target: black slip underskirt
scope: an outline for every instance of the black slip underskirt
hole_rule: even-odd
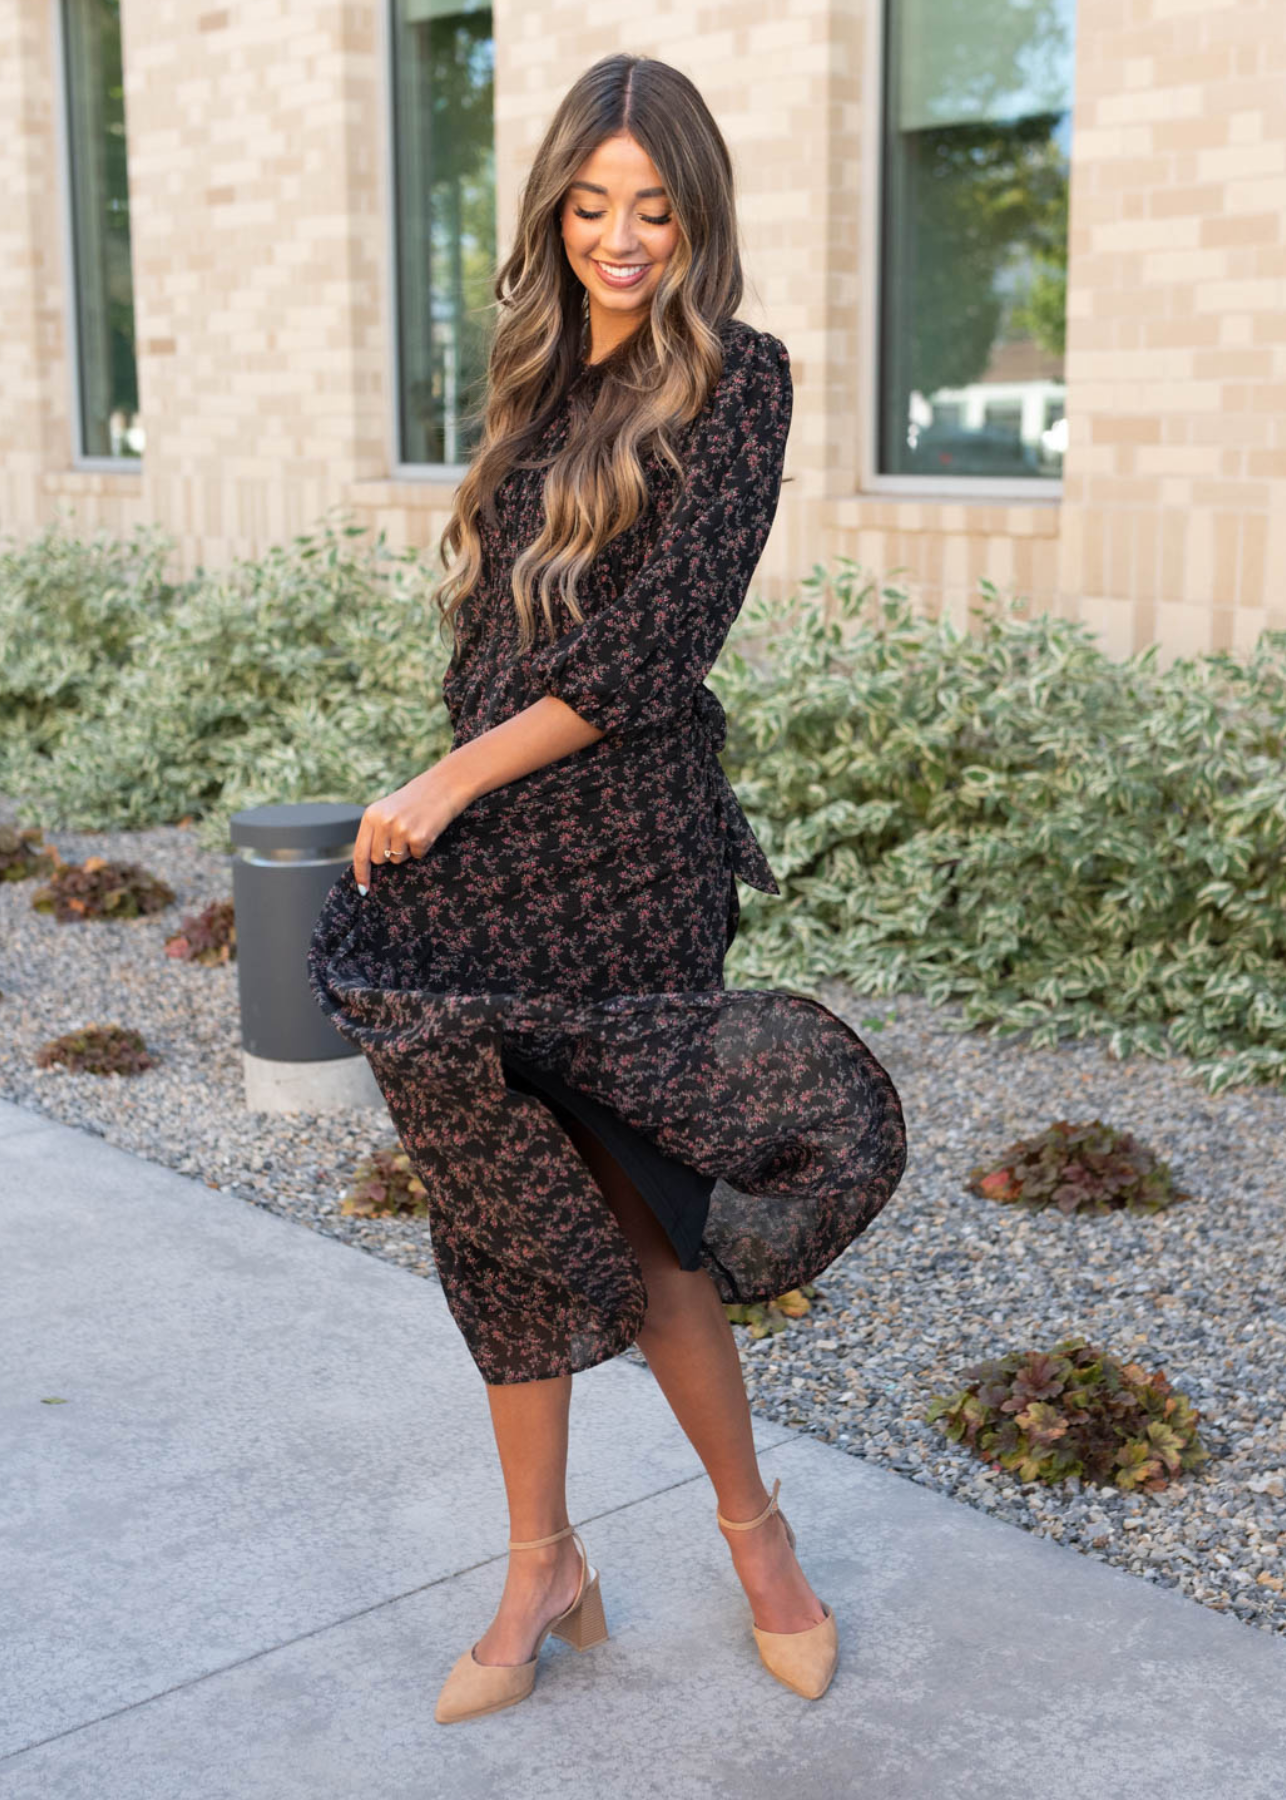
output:
[[[627,1124],[615,1111],[565,1083],[557,1074],[506,1051],[500,1059],[507,1088],[542,1098],[565,1128],[567,1114],[572,1114],[595,1135],[625,1171],[665,1229],[684,1270],[701,1268],[698,1254],[717,1177],[703,1175],[685,1163],[664,1155],[646,1135]]]

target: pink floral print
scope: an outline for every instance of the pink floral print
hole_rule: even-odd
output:
[[[458,745],[553,692],[606,733],[591,745],[479,798],[454,819],[422,859],[375,867],[365,899],[346,870],[327,897],[308,954],[313,992],[338,1030],[366,1053],[429,1200],[429,1235],[445,1298],[485,1381],[500,1383],[574,1372],[615,1356],[638,1335],[648,1302],[638,1259],[551,1104],[505,1080],[514,1063],[546,1071],[712,1185],[692,1267],[705,1267],[725,1302],[768,1299],[817,1276],[870,1224],[896,1188],[907,1160],[903,1114],[893,1082],[858,1034],[815,999],[786,990],[727,990],[722,965],[739,923],[738,878],[771,894],[781,891],[718,759],[727,719],[706,680],[740,608],[775,514],[793,402],[789,355],[777,339],[734,319],[723,326],[724,373],[684,440],[685,480],[653,460],[646,512],[596,558],[581,587],[582,622],[565,615],[557,639],[520,654],[508,581],[513,558],[540,530],[544,462],[593,403],[603,365],[586,365],[549,404],[535,455],[507,475],[483,528],[484,580],[463,605],[442,693]]]

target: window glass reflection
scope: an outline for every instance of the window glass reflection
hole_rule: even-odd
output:
[[[400,459],[409,464],[461,464],[469,461],[478,432],[467,416],[479,406],[485,377],[496,261],[493,101],[493,28],[491,8],[464,0],[393,0],[393,64]]]
[[[77,352],[80,454],[92,457],[136,458],[142,455],[144,438],[138,395],[119,0],[64,0],[62,9]]]
[[[900,475],[1036,478],[1060,476],[1065,446],[1064,377],[1068,181],[1076,0],[887,0],[882,225],[879,472]]]

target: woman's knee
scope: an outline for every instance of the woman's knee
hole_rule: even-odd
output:
[[[647,1308],[643,1329],[659,1335],[680,1322],[690,1322],[695,1311],[710,1308],[713,1285],[706,1269],[684,1269],[671,1239],[653,1209],[623,1168],[592,1132],[576,1119],[566,1123],[567,1132],[590,1170],[608,1206],[639,1261],[647,1293]]]
[[[705,1270],[684,1270],[671,1246],[670,1258],[644,1268],[648,1299],[645,1327],[659,1333],[680,1322],[690,1321],[694,1313],[709,1306],[710,1280]]]
[[[646,1274],[662,1274],[670,1268],[680,1269],[679,1259],[672,1243],[652,1208],[622,1167],[596,1136],[576,1119],[566,1125],[568,1134],[590,1171],[616,1221],[629,1240]]]

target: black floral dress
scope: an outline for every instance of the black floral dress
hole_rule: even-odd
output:
[[[484,579],[463,604],[443,691],[458,746],[553,693],[606,734],[599,740],[471,802],[420,859],[375,866],[365,899],[348,869],[327,896],[308,954],[313,991],[339,1031],[365,1052],[428,1197],[431,1245],[445,1297],[485,1381],[502,1384],[581,1370],[621,1353],[643,1325],[648,1301],[640,1263],[564,1127],[569,1112],[587,1122],[631,1173],[687,1268],[706,1269],[725,1303],[771,1298],[817,1276],[875,1217],[900,1181],[907,1155],[902,1107],[888,1074],[853,1030],[815,999],[787,990],[727,990],[722,965],[738,925],[737,878],[770,894],[781,891],[718,759],[727,719],[706,679],[743,601],[776,511],[793,396],[788,352],[776,338],[735,319],[723,326],[724,370],[704,409],[684,433],[685,483],[654,458],[646,511],[596,558],[558,638],[520,654],[508,579],[514,555],[540,531],[544,457],[591,409],[604,364],[584,365],[551,409],[535,455],[506,476],[483,534]]]

